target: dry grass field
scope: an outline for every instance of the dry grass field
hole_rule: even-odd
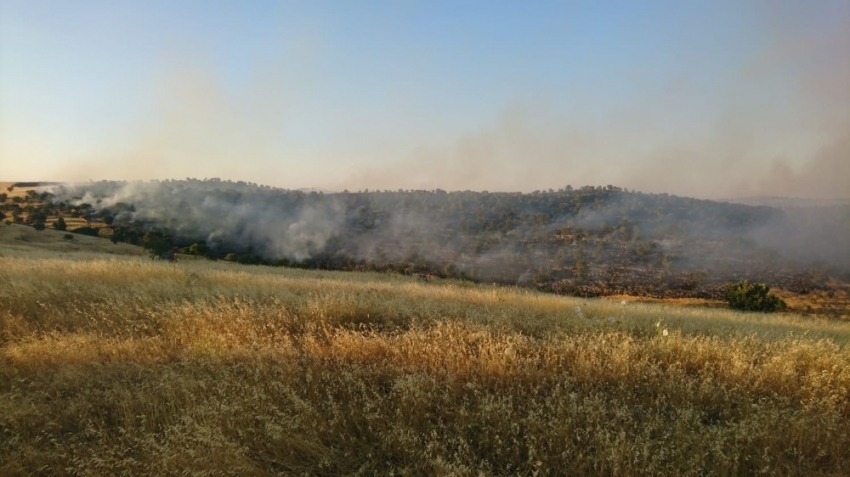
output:
[[[39,232],[29,226],[24,225],[0,223],[0,254],[7,256],[29,256],[44,254],[61,258],[65,254],[73,254],[76,258],[85,255],[91,256],[114,255],[144,256],[145,252],[139,247],[122,243],[114,244],[108,240],[100,238],[49,229]]]
[[[850,322],[850,283],[833,278],[829,281],[827,290],[814,290],[805,294],[796,293],[786,290],[774,288],[771,292],[786,302],[789,312],[809,316]],[[728,308],[727,301],[696,298],[657,298],[642,296],[620,295],[601,297],[606,300],[623,301],[630,303],[652,303],[663,304],[681,307],[717,308]]]
[[[850,323],[784,315],[741,314],[725,310],[570,298],[452,281],[423,282],[395,275],[294,270],[203,261],[165,262],[104,251],[122,251],[105,239],[75,236],[75,244],[47,240],[49,230],[20,241],[22,226],[0,228],[0,475],[847,475],[850,455]]]
[[[0,181],[0,193],[6,193],[9,198],[18,197],[25,197],[27,190],[37,190],[36,188],[26,187],[28,188],[18,187],[14,187],[15,182]],[[7,189],[12,188],[12,191]]]
[[[835,317],[840,320],[850,322],[850,284],[833,278],[828,282],[829,290],[816,290],[806,294],[798,294],[783,289],[773,291],[788,304],[789,309],[801,313]]]

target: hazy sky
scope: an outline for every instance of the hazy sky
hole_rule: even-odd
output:
[[[850,1],[524,1],[392,1],[280,2],[113,0],[107,1],[0,0],[0,180],[68,180],[196,178],[217,177],[291,188],[533,190],[592,184],[709,198],[757,195],[850,198]]]

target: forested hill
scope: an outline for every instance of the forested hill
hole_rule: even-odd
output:
[[[337,269],[392,269],[408,273],[457,277],[533,286],[558,292],[587,295],[621,293],[684,296],[716,295],[722,282],[746,277],[793,289],[813,288],[828,274],[847,275],[850,268],[850,205],[781,209],[627,191],[613,186],[570,188],[529,193],[417,191],[372,191],[329,193],[290,191],[240,182],[192,179],[183,181],[141,182],[102,182],[54,187],[40,196],[45,199],[39,214],[83,217],[94,226],[110,231],[113,240],[145,245],[158,255],[169,256],[173,250],[246,263],[280,264]]]

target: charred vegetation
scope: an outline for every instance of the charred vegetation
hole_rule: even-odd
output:
[[[632,295],[662,298],[694,298],[723,299],[726,283],[748,280],[800,294],[827,290],[829,277],[850,278],[850,249],[843,234],[850,226],[850,205],[783,209],[629,191],[614,186],[570,188],[529,193],[418,191],[369,191],[330,193],[291,191],[241,182],[190,179],[183,181],[132,183],[105,181],[73,186],[55,186],[41,192],[30,191],[19,201],[3,200],[0,209],[13,221],[32,222],[32,217],[69,223],[84,221],[81,232],[97,228],[114,242],[124,242],[149,247],[152,256],[174,257],[176,253],[255,264],[324,269],[390,271],[423,277],[447,277],[530,287],[555,293],[583,296]]]

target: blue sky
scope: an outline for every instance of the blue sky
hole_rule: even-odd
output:
[[[850,1],[732,1],[444,2],[407,0],[378,2],[92,1],[0,0],[0,180],[76,180],[221,177],[293,188],[531,190],[608,183],[640,190],[703,197],[762,195],[848,197],[850,185]]]

